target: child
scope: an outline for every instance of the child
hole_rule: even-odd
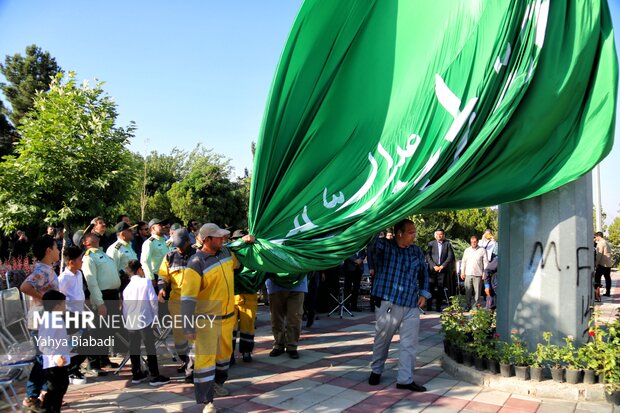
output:
[[[84,304],[85,300],[85,296],[83,284],[82,264],[83,252],[80,248],[73,246],[65,248],[63,255],[66,266],[64,270],[58,277],[59,289],[66,297],[66,306],[68,311],[74,313],[83,313],[85,308]],[[70,383],[75,385],[86,384],[87,381],[80,371],[80,364],[87,358],[83,354],[72,357],[71,364],[68,368]]]
[[[43,295],[44,323],[38,327],[38,346],[43,356],[43,366],[47,387],[47,391],[42,404],[42,409],[47,413],[53,413],[60,412],[63,399],[69,385],[68,368],[71,358],[69,351],[70,341],[61,317],[55,312],[65,313],[65,294],[55,290],[49,290]]]
[[[127,269],[131,277],[129,283],[123,292],[123,315],[126,328],[129,333],[130,358],[132,366],[133,384],[139,384],[148,378],[147,374],[141,370],[140,349],[143,341],[147,354],[148,369],[152,378],[149,383],[152,386],[159,386],[170,382],[170,379],[159,374],[152,324],[158,313],[158,300],[151,281],[145,278],[144,272],[139,261],[134,259],[128,262]]]

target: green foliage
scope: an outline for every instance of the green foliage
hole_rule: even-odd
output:
[[[130,154],[125,146],[133,134],[133,124],[126,128],[116,127],[116,103],[104,93],[101,82],[92,87],[85,83],[77,85],[74,73],[69,73],[64,82],[64,75],[60,72],[50,85],[50,91],[37,93],[32,111],[23,119],[19,129],[22,139],[16,144],[14,155],[5,156],[0,168],[0,229],[7,233],[19,226],[63,222],[67,224],[81,223],[97,215],[109,216],[120,201],[126,196],[133,177]]]
[[[8,120],[7,115],[7,111],[2,101],[0,101],[0,158],[11,153],[13,150],[13,144],[17,138],[16,132],[11,124]]]
[[[62,73],[62,69],[58,65],[55,59],[47,52],[42,51],[40,48],[33,44],[26,48],[26,52],[24,56],[18,53],[11,56],[6,56],[4,64],[0,64],[0,70],[9,83],[0,83],[0,87],[12,107],[12,112],[9,116],[14,126],[19,126],[21,120],[34,107],[34,100],[37,92],[49,90],[51,81],[55,78],[58,73]]]
[[[495,344],[496,343],[492,340],[495,327],[495,313],[480,307],[476,307],[473,311],[469,323],[472,333],[474,352],[480,357],[484,358],[489,356]]]
[[[462,255],[463,250],[457,253],[455,243],[458,240],[465,240],[467,247],[469,243],[470,236],[475,234],[481,236],[487,227],[492,229],[497,240],[498,218],[497,209],[493,208],[476,208],[472,209],[453,211],[442,211],[415,215],[410,218],[416,223],[417,233],[417,244],[425,247],[428,243],[434,239],[434,231],[438,228],[443,228],[446,233],[446,238],[450,239],[455,247],[455,254],[458,260]]]
[[[230,181],[231,169],[228,161],[221,156],[203,148],[200,145],[190,153],[187,164],[188,172],[186,177],[180,181],[173,184],[168,193],[173,213],[184,221],[195,219],[201,222],[212,222],[222,225],[238,228],[247,226],[247,213],[248,207],[247,198],[244,199],[245,188],[237,182]]]
[[[616,266],[620,261],[620,217],[616,217],[612,223],[608,228],[609,240],[612,245],[612,258]]]
[[[456,347],[462,348],[466,340],[466,329],[467,327],[466,318],[464,314],[464,297],[460,295],[456,295],[449,298],[450,304],[442,312],[440,316],[441,322],[441,328],[445,341]]]

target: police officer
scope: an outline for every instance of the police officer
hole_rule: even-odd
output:
[[[119,307],[119,290],[121,282],[115,262],[103,252],[99,245],[99,237],[93,232],[86,232],[81,241],[85,248],[82,270],[90,292],[90,300],[99,317],[117,316],[120,314]],[[91,361],[90,367],[96,373],[101,374],[101,368],[108,366],[114,368],[119,366],[108,359],[107,348],[97,347],[95,355],[90,357]],[[93,336],[104,340],[115,334],[102,328],[93,330]]]
[[[106,254],[114,260],[121,279],[121,292],[129,281],[129,277],[126,272],[127,264],[131,259],[137,259],[137,255],[133,249],[131,242],[134,236],[133,230],[137,225],[132,226],[123,221],[122,221],[115,225],[115,229],[117,236],[117,241],[115,242],[107,249]]]
[[[158,271],[164,258],[169,251],[166,241],[164,237],[163,226],[167,222],[154,218],[148,224],[151,235],[144,243],[142,247],[142,251],[140,260],[146,278],[156,282]]]

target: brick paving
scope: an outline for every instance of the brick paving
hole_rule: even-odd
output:
[[[458,380],[441,370],[442,340],[439,331],[439,313],[431,312],[422,316],[420,331],[420,348],[415,375],[415,382],[426,385],[428,392],[416,393],[395,389],[397,371],[398,345],[392,344],[380,386],[367,385],[374,329],[374,316],[369,312],[354,313],[354,317],[327,317],[322,314],[311,329],[303,328],[300,344],[300,359],[292,360],[285,354],[275,358],[268,357],[272,342],[268,309],[260,306],[258,315],[254,361],[246,364],[239,358],[230,371],[230,379],[225,385],[231,392],[230,396],[216,399],[215,404],[221,410],[227,412],[278,412],[282,411],[305,412],[422,412],[426,413],[477,412],[525,413],[534,412],[620,412],[618,408],[605,403],[577,402],[553,399],[537,399],[485,388]],[[87,412],[128,412],[161,413],[173,412],[200,413],[202,406],[195,405],[192,385],[184,384],[182,375],[176,372],[177,362],[160,355],[160,372],[174,379],[170,384],[155,389],[147,384],[132,385],[130,366],[126,366],[118,376],[110,375],[95,379],[90,377],[87,385],[71,385],[65,399],[66,405],[63,411],[68,413]],[[614,287],[611,297],[605,297],[599,308],[605,318],[609,320],[620,306],[620,274],[613,271]],[[17,389],[23,397],[24,381],[17,384]]]

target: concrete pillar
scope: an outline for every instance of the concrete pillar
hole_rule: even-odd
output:
[[[564,336],[573,335],[577,341],[585,340],[593,301],[593,282],[592,277],[594,265],[592,195],[592,178],[590,173],[549,193],[527,200],[501,205],[499,209],[499,250],[497,322],[497,329],[501,340],[508,340],[512,330],[516,329],[521,337],[527,340],[532,351],[536,344],[542,341],[542,332],[551,331],[556,344]]]

